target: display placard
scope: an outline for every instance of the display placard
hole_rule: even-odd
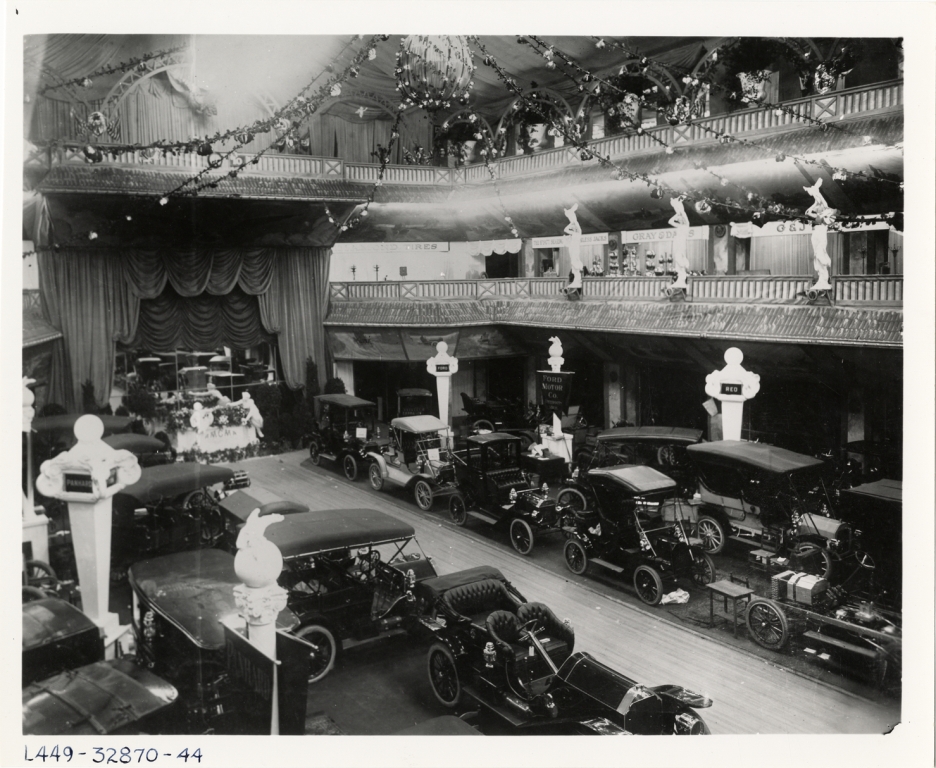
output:
[[[268,723],[272,720],[273,688],[276,662],[250,643],[248,639],[222,621],[225,639],[225,665],[232,679],[241,683],[248,689],[257,695],[262,705],[262,713]]]
[[[437,373],[446,373],[450,372],[450,364],[436,364],[435,369]]]
[[[562,415],[567,412],[571,391],[571,382],[574,372],[541,371],[537,371],[538,387],[541,404],[549,411]]]
[[[67,472],[63,474],[64,480],[64,491],[68,493],[76,493],[93,494],[93,485],[90,473],[81,473]]]
[[[742,396],[742,383],[727,382],[722,382],[720,386],[720,393],[723,395]]]
[[[357,427],[355,430],[355,435],[356,439],[367,440],[367,427]]]

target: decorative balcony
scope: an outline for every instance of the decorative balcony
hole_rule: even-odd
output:
[[[699,119],[689,126],[659,126],[647,129],[643,135],[614,136],[590,142],[596,153],[614,158],[654,151],[660,146],[651,136],[674,146],[702,146],[717,143],[711,130],[743,137],[762,136],[804,127],[803,123],[784,110],[778,115],[769,109],[755,108]],[[898,80],[788,101],[783,104],[799,114],[822,120],[835,120],[867,116],[898,110],[903,106],[903,80]],[[268,152],[255,164],[248,162],[241,173],[249,175],[288,176],[370,183],[377,181],[379,166],[371,163],[351,163],[338,159]],[[383,183],[441,187],[489,181],[489,173],[483,163],[460,169],[425,166],[391,165],[385,169]],[[581,161],[577,151],[568,147],[500,159],[495,166],[499,178],[512,178],[584,165],[595,161]],[[102,142],[97,145],[106,153],[99,167],[147,168],[195,173],[208,167],[208,158],[190,154],[175,156],[157,152],[153,158],[144,158],[139,151],[121,155],[115,159],[106,154],[109,145]],[[86,163],[81,142],[65,142],[52,149],[36,149],[25,157],[25,170],[42,171],[59,164]],[[224,166],[218,169],[219,174],[227,173],[231,168]],[[249,161],[255,156],[245,153],[244,158]]]
[[[459,300],[548,299],[567,300],[563,291],[568,281],[562,278],[517,278],[511,279],[350,282],[332,282],[329,287],[332,302],[351,301],[399,301],[406,302]],[[689,301],[767,304],[806,304],[804,294],[813,282],[808,276],[725,276],[689,277]],[[903,276],[841,275],[832,278],[833,292],[832,300],[835,305],[898,308],[903,304]],[[582,300],[612,301],[659,301],[664,299],[663,289],[672,281],[665,277],[603,277],[584,279]]]

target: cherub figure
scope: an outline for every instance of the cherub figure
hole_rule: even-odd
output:
[[[565,243],[569,250],[573,275],[573,279],[567,288],[569,290],[582,288],[582,273],[584,266],[580,257],[582,231],[576,215],[578,205],[576,202],[571,208],[563,210],[569,222],[563,230],[566,235]]]
[[[838,209],[830,208],[819,190],[822,184],[821,178],[812,186],[804,186],[804,190],[814,199],[814,203],[806,211],[806,215],[813,219],[811,241],[814,257],[814,267],[817,273],[817,282],[812,286],[812,290],[831,290],[829,275],[831,260],[827,250],[828,226],[833,224],[838,213]]]
[[[675,236],[673,240],[673,265],[678,277],[670,287],[675,288],[687,289],[687,273],[690,267],[687,251],[689,221],[685,209],[682,196],[675,198],[670,198],[670,203],[676,213],[669,219],[668,224],[676,229]]]

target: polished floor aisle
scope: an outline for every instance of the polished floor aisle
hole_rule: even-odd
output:
[[[378,508],[413,525],[423,549],[433,557],[438,572],[445,573],[481,564],[497,566],[530,599],[548,603],[559,616],[570,618],[576,630],[576,646],[649,686],[672,682],[712,697],[715,705],[703,714],[714,734],[879,734],[889,732],[901,719],[899,701],[883,698],[878,701],[793,673],[741,648],[730,647],[713,638],[663,619],[658,609],[642,610],[626,604],[611,593],[550,565],[555,559],[518,556],[504,539],[484,535],[480,529],[455,527],[449,520],[444,501],[439,499],[430,512],[422,512],[403,494],[374,492],[365,480],[352,483],[324,461],[322,467],[312,467],[305,451],[244,461],[232,466],[248,470],[254,485],[315,508]],[[542,541],[543,550],[560,550],[561,538]]]

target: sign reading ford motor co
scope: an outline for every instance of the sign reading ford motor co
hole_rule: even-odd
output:
[[[574,372],[558,372],[537,370],[538,388],[542,405],[548,410],[557,414],[565,414],[567,410],[571,391],[571,382]]]

